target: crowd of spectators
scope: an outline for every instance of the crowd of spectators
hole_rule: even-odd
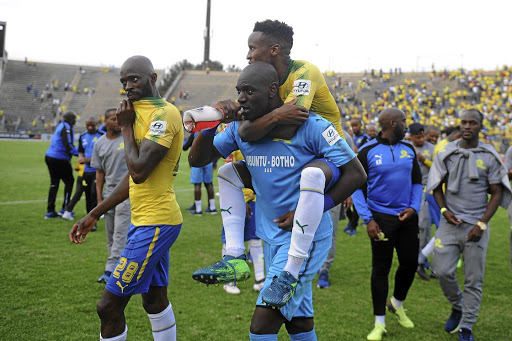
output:
[[[369,75],[365,74],[356,87],[350,82],[342,82],[338,78],[332,87],[334,94],[340,108],[343,117],[347,122],[352,118],[359,118],[366,124],[376,124],[377,114],[386,107],[397,107],[406,113],[408,125],[418,122],[424,125],[432,125],[438,127],[442,130],[447,127],[460,125],[460,115],[463,109],[476,108],[484,114],[484,127],[481,133],[486,142],[492,144],[502,155],[507,150],[512,134],[512,79],[511,75],[512,67],[504,66],[494,72],[485,72],[481,70],[467,71],[463,69],[437,72],[433,69],[426,78],[424,73],[403,74],[397,70],[389,73],[373,72]]]

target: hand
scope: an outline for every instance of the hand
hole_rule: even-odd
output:
[[[241,120],[242,116],[242,114],[240,110],[241,108],[240,104],[238,102],[234,102],[230,100],[222,100],[224,101],[219,101],[215,106],[215,108],[223,112],[224,114],[224,119],[221,120],[222,123],[228,123],[234,121]]]
[[[70,241],[76,244],[81,244],[85,242],[87,233],[96,225],[97,219],[93,217],[88,214],[84,218],[80,219],[77,223],[75,223],[69,233],[69,237]]]
[[[424,163],[425,159],[426,160],[424,156],[422,154],[418,153],[417,156],[417,158],[420,163]]]
[[[123,100],[120,104],[118,110],[117,108],[116,116],[118,124],[123,128],[126,127],[132,127],[135,121],[135,113],[132,102],[128,100]]]
[[[372,219],[368,222],[367,227],[367,233],[370,238],[376,240],[378,240],[381,231],[379,225],[375,222],[376,221]]]
[[[344,201],[344,205],[345,209],[346,210],[350,209],[351,206],[352,208],[353,202],[351,197],[349,197]]]
[[[275,218],[273,222],[278,223],[278,228],[282,229],[286,231],[291,232],[293,227],[293,221],[295,210],[291,211],[289,211],[283,215],[276,219]]]
[[[85,157],[79,156],[77,162],[81,164],[84,164],[85,162]]]
[[[474,225],[473,227],[466,237],[467,240],[473,242],[478,242],[481,238],[483,234],[484,230],[483,232],[478,225]]]
[[[308,110],[305,107],[296,105],[298,98],[296,97],[291,101],[284,104],[280,107],[274,110],[272,114],[277,120],[279,124],[289,124],[301,126],[308,118],[309,114]]]
[[[446,210],[443,214],[443,215],[448,222],[449,223],[456,225],[461,223],[464,222],[460,219],[457,219],[453,213],[452,211]]]
[[[414,215],[415,214],[415,210],[413,208],[409,207],[410,208],[407,208],[398,214],[398,217],[401,222],[402,222],[408,219]]]

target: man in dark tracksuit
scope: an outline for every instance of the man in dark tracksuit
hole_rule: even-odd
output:
[[[47,212],[44,219],[52,218],[56,218],[61,216],[70,199],[72,191],[74,180],[72,168],[70,162],[72,155],[78,156],[77,148],[73,144],[74,140],[73,127],[76,122],[76,115],[70,111],[63,115],[63,121],[58,124],[52,139],[50,146],[45,154],[45,161],[48,167],[51,179],[51,184],[48,197]],[[59,186],[60,180],[63,180],[65,184],[64,195],[64,202],[60,214],[55,212],[55,201]]]
[[[418,212],[420,208],[422,195],[421,172],[413,146],[403,140],[406,130],[406,116],[401,110],[394,108],[386,108],[379,114],[379,122],[382,130],[375,139],[368,142],[358,153],[358,157],[368,175],[367,183],[353,194],[354,205],[367,226],[367,232],[371,240],[372,252],[372,266],[371,285],[375,322],[375,327],[368,336],[367,340],[381,340],[386,331],[385,326],[385,308],[396,314],[399,323],[406,328],[413,328],[414,324],[404,313],[403,303],[413,282],[417,266],[418,244]],[[388,276],[392,263],[394,248],[398,254],[399,265],[395,277],[395,285],[393,295],[390,301],[386,303],[388,292]],[[366,197],[363,193],[364,188],[367,192]]]

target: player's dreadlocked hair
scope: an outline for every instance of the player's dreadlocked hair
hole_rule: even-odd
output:
[[[256,22],[254,27],[253,32],[262,32],[266,40],[270,44],[279,44],[281,48],[286,55],[289,55],[293,44],[293,28],[289,26],[285,23],[277,20],[267,20],[260,22]]]

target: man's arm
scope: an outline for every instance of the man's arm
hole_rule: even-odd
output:
[[[503,188],[501,184],[491,184],[489,186],[490,198],[483,216],[480,219],[481,222],[487,224],[495,213],[501,201]],[[479,226],[476,224],[468,234],[466,238],[470,241],[478,242],[483,234],[483,232]]]
[[[333,186],[326,194],[330,196],[333,201],[335,206],[343,202],[348,198],[359,188],[366,182],[367,175],[361,163],[357,157],[356,157],[347,163],[339,167],[341,175],[337,182]]]
[[[456,218],[454,214],[446,208],[446,205],[443,191],[442,187],[444,182],[441,182],[433,191],[433,195],[436,202],[443,212],[442,213],[442,214],[449,223],[456,225],[462,223],[461,219]]]
[[[127,174],[119,184],[114,188],[113,192],[86,215],[86,216],[75,223],[69,233],[69,237],[70,241],[76,244],[80,244],[85,242],[86,236],[102,215],[129,197],[129,174]]]
[[[191,167],[202,167],[216,160],[222,156],[213,143],[214,137],[213,135],[206,135],[202,133],[204,132],[199,132],[195,138],[190,149],[188,157],[189,163]]]
[[[292,101],[284,104],[280,107],[275,109],[268,114],[261,117],[253,121],[240,121],[238,133],[243,142],[256,141],[264,137],[274,128],[278,125],[292,125],[299,126],[307,120],[309,116],[308,110],[304,107],[295,105],[299,98],[295,97]]]
[[[103,170],[98,168],[96,168],[96,187],[97,199],[97,203],[100,204],[103,200],[103,196],[102,191],[103,193],[103,188],[105,181],[105,174]]]
[[[63,127],[61,131],[61,139],[64,146],[66,150],[66,152],[70,153],[73,155],[78,156],[78,152],[77,148],[73,146],[73,142],[71,139],[71,135],[70,129],[67,128],[66,123],[63,123]],[[70,141],[70,139],[71,140],[71,144]]]

